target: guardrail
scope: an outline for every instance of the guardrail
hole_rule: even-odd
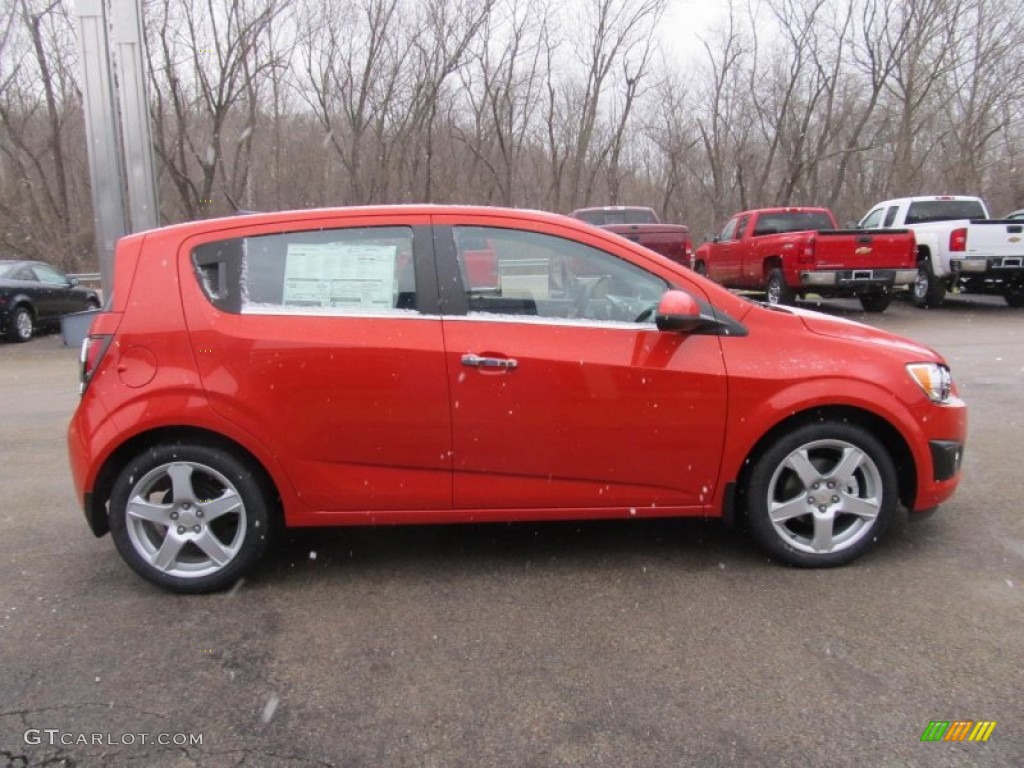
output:
[[[94,273],[70,273],[65,276],[71,279],[77,279],[79,283],[98,284],[101,282],[101,275],[98,271]]]

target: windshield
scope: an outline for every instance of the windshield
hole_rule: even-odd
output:
[[[906,219],[907,224],[953,220],[970,219],[983,219],[987,218],[984,208],[979,200],[930,200],[913,202],[909,208]]]

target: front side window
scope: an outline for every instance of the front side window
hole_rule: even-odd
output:
[[[68,282],[67,278],[61,273],[49,266],[39,264],[32,267],[37,279],[41,282],[51,285],[57,285],[66,286]]]
[[[228,239],[200,245],[193,250],[193,264],[204,292],[213,304],[225,311],[244,314],[322,314],[331,315],[397,313],[414,310],[416,306],[414,267],[412,255],[413,232],[410,227],[365,227],[294,232]]]
[[[470,315],[513,315],[519,318],[528,317],[605,322],[653,323],[654,307],[669,286],[666,281],[616,256],[578,242],[545,234],[486,227],[461,226],[454,228],[456,251]]]
[[[863,229],[869,229],[878,228],[881,223],[883,215],[885,212],[885,208],[877,208],[869,213],[860,223],[859,227]]]
[[[733,240],[737,225],[737,219],[733,218],[727,223],[719,236],[719,242],[727,242]]]

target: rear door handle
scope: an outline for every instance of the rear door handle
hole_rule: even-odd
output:
[[[464,354],[461,359],[462,364],[466,366],[480,368],[513,369],[518,366],[517,360],[508,358],[484,357],[471,354]]]

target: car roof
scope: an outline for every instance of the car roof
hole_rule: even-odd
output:
[[[390,215],[400,215],[491,217],[548,223],[581,230],[591,231],[591,225],[563,214],[533,209],[472,205],[440,204],[390,204],[366,206],[345,206],[237,214],[221,217],[187,221],[127,235],[122,240],[132,240],[150,235],[168,235],[183,238],[208,232],[269,224],[294,225],[342,216],[378,216],[385,218]]]

